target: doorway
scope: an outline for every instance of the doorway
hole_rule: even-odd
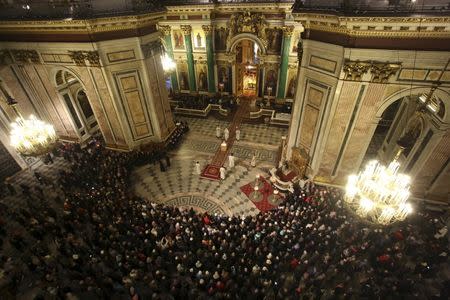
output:
[[[56,73],[55,80],[57,89],[70,116],[74,127],[81,142],[86,140],[99,132],[99,126],[91,106],[87,95],[81,83],[71,72],[60,70]]]
[[[257,44],[251,40],[247,39],[243,39],[236,46],[236,87],[237,95],[252,96],[256,96],[258,92],[259,84],[259,68],[260,50]]]

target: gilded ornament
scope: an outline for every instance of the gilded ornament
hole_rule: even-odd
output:
[[[192,30],[192,27],[189,25],[181,25],[180,28],[182,31],[184,35],[190,35]]]
[[[10,51],[13,57],[16,62],[25,63],[41,63],[40,58],[38,52],[34,50],[14,49]]]
[[[100,67],[100,60],[99,56],[98,51],[69,51],[69,56],[72,58],[76,65],[81,66],[86,66],[86,60],[89,62],[90,66],[99,67]]]
[[[0,65],[6,65],[12,62],[12,59],[10,54],[8,50],[4,49],[5,50],[0,50]]]
[[[206,35],[210,35],[212,33],[213,27],[212,25],[202,25],[202,28],[205,34]]]
[[[291,37],[293,33],[294,29],[294,26],[292,25],[290,26],[283,26],[282,28],[284,36],[289,37]]]
[[[146,44],[140,46],[143,52],[145,58],[151,57],[160,53],[162,49],[162,45],[160,40],[158,39],[159,40],[152,41]]]
[[[366,62],[354,61],[350,61],[348,60],[344,62],[343,70],[345,74],[345,80],[361,81],[363,74],[367,73],[371,65],[370,63]]]
[[[85,52],[86,58],[89,62],[91,66],[98,67],[100,66],[100,60],[99,55],[97,51],[87,51]]]
[[[389,78],[397,73],[397,71],[401,68],[401,64],[397,63],[372,63],[371,69],[370,70],[373,76],[372,78],[372,82],[383,83],[384,83],[388,82]]]
[[[229,32],[228,39],[230,39],[236,35],[242,33],[250,33],[254,34],[264,41],[266,40],[265,30],[267,26],[267,22],[264,15],[260,13],[253,13],[249,11],[244,12],[236,13],[231,16],[229,22]]]
[[[171,26],[167,25],[159,25],[159,31],[163,33],[163,35],[167,36],[171,34]]]
[[[85,59],[86,58],[83,51],[69,51],[69,55],[74,61],[77,66],[86,66]]]

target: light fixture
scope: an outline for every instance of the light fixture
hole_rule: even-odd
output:
[[[440,83],[435,83],[431,88],[429,93],[425,93],[421,94],[418,98],[419,103],[421,103],[422,107],[418,110],[424,111],[425,108],[429,110],[430,112],[434,114],[438,112],[439,108],[439,101],[434,94],[434,92],[439,84]]]
[[[365,170],[356,175],[349,176],[346,188],[345,201],[354,212],[361,217],[375,223],[386,225],[398,221],[404,220],[408,214],[412,213],[412,208],[410,204],[406,202],[409,197],[410,176],[398,172],[400,165],[398,159],[403,150],[402,147],[390,164],[386,167],[376,160],[369,162],[366,166]]]
[[[38,119],[33,114],[27,119],[23,118],[17,107],[17,102],[7,94],[7,103],[17,115],[15,122],[11,123],[10,141],[12,146],[21,154],[25,156],[40,156],[49,153],[53,148],[58,139],[55,131],[52,125]]]
[[[176,65],[172,58],[171,58],[166,54],[168,53],[164,53],[161,57],[162,66],[165,73],[170,73],[174,71],[176,67]]]

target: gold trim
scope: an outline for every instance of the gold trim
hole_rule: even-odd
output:
[[[88,20],[73,20],[29,21],[0,21],[0,32],[4,33],[11,32],[57,32],[61,31],[66,32],[82,32],[87,31],[95,33],[131,29],[140,28],[155,24],[162,19],[164,15],[161,12],[156,14],[149,14],[137,16],[114,17],[108,18],[103,18]]]

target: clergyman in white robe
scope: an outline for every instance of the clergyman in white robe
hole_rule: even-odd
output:
[[[235,135],[236,133],[236,140],[239,141],[240,139],[240,133],[241,133],[239,128],[236,128]]]
[[[201,169],[199,161],[197,161],[195,165],[195,168],[196,174],[200,175],[201,173]]]
[[[221,137],[221,130],[220,126],[217,126],[216,129],[216,137],[219,138]]]
[[[234,158],[233,153],[231,153],[228,158],[229,163],[229,167],[230,169],[234,167],[235,165],[235,156]]]
[[[251,166],[254,167],[256,166],[256,155],[253,155],[251,161]]]
[[[227,141],[229,137],[229,132],[228,128],[225,128],[224,131],[224,140]]]
[[[225,179],[226,173],[226,169],[223,167],[221,167],[220,170],[220,177],[223,181]]]

